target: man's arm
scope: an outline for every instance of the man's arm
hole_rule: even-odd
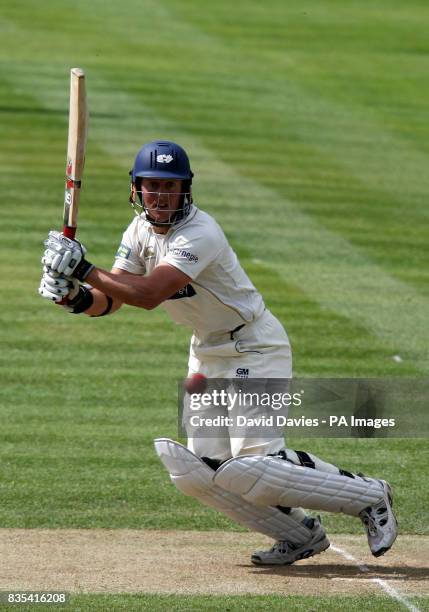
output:
[[[79,242],[67,239],[57,232],[51,231],[45,244],[46,248],[42,260],[45,267],[54,273],[86,282],[95,289],[89,291],[81,288],[80,295],[76,297],[75,304],[71,303],[74,313],[84,312],[93,316],[101,316],[111,311],[110,307],[115,303],[116,309],[123,303],[150,310],[154,308],[186,286],[192,280],[190,276],[182,272],[176,266],[166,262],[159,265],[147,276],[129,273],[115,268],[110,272],[97,268],[83,257],[87,251]],[[43,297],[56,301],[59,294],[66,295],[63,291],[45,292],[43,286],[39,291]],[[104,310],[100,310],[104,302]]]
[[[170,264],[160,264],[147,276],[135,275],[115,268],[110,272],[94,267],[85,279],[93,288],[94,304],[84,313],[91,315],[100,314],[102,306],[106,307],[106,295],[113,299],[113,304],[118,304],[117,309],[123,303],[149,310],[154,308],[191,282],[191,278]]]
[[[84,314],[97,317],[103,314],[110,305],[107,294],[97,289],[93,288],[91,292],[93,299],[92,305],[88,309],[84,311]],[[109,296],[112,301],[111,306],[108,313],[111,314],[119,309],[122,305],[122,301]],[[111,272],[114,275],[133,276],[131,273],[114,267]]]

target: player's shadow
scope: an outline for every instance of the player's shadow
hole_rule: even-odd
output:
[[[274,567],[276,566],[265,567],[263,566],[258,567],[253,565],[244,565],[241,567],[248,567],[252,574],[275,575],[302,578],[326,578],[330,579],[339,578],[350,578],[367,580],[378,577],[387,580],[401,580],[405,581],[410,580],[421,581],[429,579],[429,567],[415,567],[372,565],[366,566],[368,571],[361,570],[358,566],[328,563],[326,564],[312,564]]]

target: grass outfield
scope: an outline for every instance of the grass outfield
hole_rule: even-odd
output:
[[[0,110],[1,132],[0,162],[1,386],[1,527],[144,527],[202,529],[237,529],[230,521],[175,492],[151,447],[154,436],[176,436],[177,380],[185,375],[188,332],[173,325],[161,310],[149,313],[126,307],[113,316],[98,320],[70,316],[37,297],[42,242],[49,228],[60,228],[64,182],[69,68],[78,65],[87,71],[91,119],[78,234],[95,264],[109,268],[122,233],[133,214],[127,204],[128,172],[138,146],[153,138],[175,139],[188,149],[195,176],[194,196],[200,206],[216,216],[270,309],[284,322],[292,341],[296,376],[428,376],[429,263],[427,250],[429,130],[427,73],[429,66],[427,30],[429,7],[420,2],[306,2],[271,0],[268,6],[242,0],[203,6],[193,0],[125,0],[121,3],[77,0],[70,8],[53,1],[5,0],[0,9]],[[339,465],[389,479],[396,492],[395,501],[402,533],[428,533],[424,488],[428,465],[426,440],[292,440],[289,446],[310,450]],[[348,517],[326,516],[325,523],[332,532],[360,532],[361,526]],[[298,601],[296,605],[324,611],[331,603]]]
[[[263,610],[300,612],[304,610],[318,612],[330,612],[344,610],[348,612],[359,612],[363,610],[382,612],[396,612],[398,608],[398,603],[387,597],[378,596],[364,597],[311,597],[291,596],[287,597],[271,596],[250,596],[246,597],[224,596],[195,596],[119,595],[115,596],[93,595],[72,596],[70,604],[75,612],[82,612],[95,610],[136,611],[144,610],[157,611],[174,610],[172,611],[194,612],[214,610],[225,610],[232,612],[263,611]],[[422,611],[429,609],[426,598],[414,598],[410,601]],[[63,607],[43,607],[38,605],[36,609],[45,612],[54,609],[63,609]],[[20,606],[19,610],[23,612],[34,612],[34,606]]]

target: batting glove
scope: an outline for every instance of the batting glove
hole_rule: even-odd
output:
[[[80,286],[78,280],[71,278],[67,278],[55,271],[53,271],[45,265],[40,285],[38,290],[40,295],[44,298],[58,303],[67,298],[67,300],[73,300],[78,295]]]
[[[42,263],[53,271],[62,274],[66,277],[73,277],[79,280],[84,280],[94,267],[94,266],[85,259],[86,249],[80,242],[65,237],[62,233],[55,231],[50,231],[47,239],[44,243],[46,249],[42,258]]]

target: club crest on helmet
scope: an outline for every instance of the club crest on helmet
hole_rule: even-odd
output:
[[[161,154],[157,156],[157,161],[160,163],[167,163],[167,164],[173,161],[173,157],[170,155]]]

